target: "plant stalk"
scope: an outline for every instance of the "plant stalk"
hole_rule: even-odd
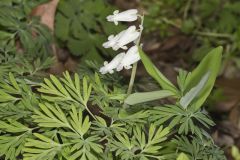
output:
[[[137,68],[137,62],[133,64],[133,66],[130,80],[127,92],[127,96],[131,94],[133,87],[135,79]]]
[[[136,75],[137,67],[137,62],[133,64],[133,66],[130,80],[127,92],[127,96],[129,96],[131,94],[133,87]],[[140,35],[138,39],[137,38],[137,42],[136,45],[139,46],[140,44],[141,36],[143,29],[144,28],[140,28]],[[143,26],[144,18],[144,16],[140,16],[141,18],[141,22],[140,26]]]

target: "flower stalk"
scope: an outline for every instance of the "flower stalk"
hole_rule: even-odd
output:
[[[131,94],[133,87],[136,75],[137,67],[137,63],[136,61],[133,65],[131,76],[129,83],[127,92],[127,96],[129,96]],[[140,16],[141,20],[140,29],[140,35],[137,41],[136,45],[139,46],[140,46],[141,37],[143,29],[144,18],[144,14],[143,16]]]
[[[116,69],[116,71],[120,71],[124,68],[125,69],[131,69],[132,67],[131,77],[129,83],[127,92],[127,96],[129,96],[132,92],[137,70],[137,62],[141,59],[139,53],[138,47],[140,46],[141,36],[143,29],[144,16],[138,14],[138,11],[135,9],[131,9],[126,11],[120,12],[117,10],[113,12],[113,15],[109,15],[107,18],[108,21],[112,22],[116,25],[118,25],[118,22],[129,22],[136,21],[140,16],[141,22],[140,26],[139,24],[139,29],[134,25],[133,25],[127,28],[129,29],[124,30],[118,34],[114,35],[110,35],[107,42],[103,43],[103,47],[106,48],[111,48],[116,51],[120,49],[127,50],[126,52],[119,53],[118,55],[113,58],[111,62],[104,61],[104,66],[100,67],[100,72],[103,74],[109,73],[112,74]],[[134,44],[130,48],[128,48],[129,43],[130,44]],[[124,108],[128,105],[124,104],[123,106]]]

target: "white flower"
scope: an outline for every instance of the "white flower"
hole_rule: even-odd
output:
[[[108,38],[108,41],[104,43],[103,44],[104,49],[105,48],[109,48],[114,47],[117,43],[120,37],[124,34],[125,30],[121,32],[115,36],[114,35],[110,35]]]
[[[121,31],[121,35],[117,41],[117,43],[112,47],[115,51],[119,49],[120,48],[124,49],[125,51],[127,48],[127,46],[126,45],[134,41],[140,36],[140,32],[136,30],[136,26],[130,26],[127,30],[123,31],[123,34]]]
[[[105,74],[108,73],[112,74],[117,67],[119,65],[125,54],[124,52],[122,53],[121,53],[114,57],[114,58],[109,64],[106,60],[104,63],[104,66],[100,68],[100,70],[101,74]]]
[[[115,26],[116,24],[117,26],[119,21],[130,22],[137,20],[138,16],[137,18],[137,13],[138,13],[137,9],[132,9],[124,11],[120,13],[119,12],[118,10],[117,10],[113,12],[113,15],[109,15],[107,18],[108,21],[113,22],[114,22]]]
[[[110,48],[112,47],[115,51],[121,48],[126,50],[127,48],[127,46],[124,46],[131,42],[136,40],[140,35],[140,32],[137,31],[135,26],[130,26],[129,28],[125,30],[114,36],[115,35],[112,35],[108,37],[108,41],[104,43],[103,42],[103,47],[106,48]]]
[[[133,67],[131,65],[135,63],[140,60],[140,56],[138,51],[138,47],[136,46],[134,46],[130,48],[125,55],[121,61],[119,65],[118,65],[116,70],[119,71],[120,71],[124,68],[123,67],[126,69],[129,69]]]

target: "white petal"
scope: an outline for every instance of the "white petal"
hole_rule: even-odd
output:
[[[114,35],[110,35],[108,38],[108,40],[112,40],[114,37]]]
[[[118,50],[119,48],[126,49],[127,49],[126,45],[134,41],[140,36],[140,32],[137,31],[135,26],[130,26],[128,29],[123,32],[117,41],[117,43],[112,47],[114,50]]]
[[[140,56],[138,52],[138,47],[136,46],[134,46],[130,48],[127,52],[117,68],[117,70],[119,70],[124,67],[125,69],[129,69],[133,67],[131,65],[135,63],[140,60]]]
[[[118,21],[114,21],[114,24],[117,25],[118,25]]]
[[[132,66],[130,64],[129,66],[125,66],[123,67],[127,70],[132,68]]]
[[[108,41],[104,43],[103,42],[103,47],[106,48],[111,48],[112,47],[113,48],[117,43],[119,39],[126,31],[127,30],[125,30],[121,32],[115,36],[114,35],[110,35],[108,38]]]
[[[106,61],[104,61],[104,66],[108,64],[108,62]]]
[[[121,64],[120,63],[116,69],[117,71],[121,71],[123,69],[123,65]]]
[[[115,15],[119,13],[119,10],[116,10],[112,13]]]
[[[104,66],[100,68],[101,75],[102,74],[111,73],[115,72],[112,70],[116,69],[125,55],[124,51],[123,53],[121,53],[114,57],[112,61],[108,63],[104,62]]]

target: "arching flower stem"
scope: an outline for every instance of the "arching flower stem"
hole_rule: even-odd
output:
[[[127,96],[129,96],[131,94],[133,87],[136,75],[137,67],[137,62],[133,64],[133,66],[131,76],[129,83],[127,92]],[[140,35],[138,39],[137,40],[136,45],[139,46],[140,46],[140,42],[143,29],[144,15],[142,16],[138,16],[141,18],[140,31]],[[122,105],[125,107],[126,107],[126,104]]]

